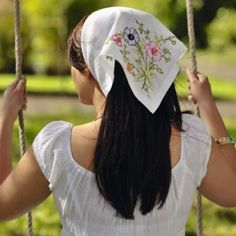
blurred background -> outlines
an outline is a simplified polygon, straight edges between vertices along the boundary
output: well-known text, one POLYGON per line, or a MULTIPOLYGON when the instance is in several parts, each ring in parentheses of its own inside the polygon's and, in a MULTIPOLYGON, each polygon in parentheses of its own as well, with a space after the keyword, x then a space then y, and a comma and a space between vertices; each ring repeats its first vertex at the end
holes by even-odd
MULTIPOLYGON (((119 5, 137 8, 153 14, 175 33, 187 46, 188 44, 185 0, 179 0, 95 0, 84 1, 80 0, 50 0, 43 2, 39 0, 23 0, 21 6, 23 72, 27 77, 28 82, 29 104, 25 116, 26 137, 29 146, 32 142, 35 136, 44 125, 53 120, 67 120, 77 125, 94 119, 94 109, 80 104, 76 96, 70 76, 70 69, 67 57, 67 39, 70 33, 81 17, 103 7, 119 5)), ((231 136, 236 137, 236 0, 217 0, 194 0, 194 14, 197 45, 197 58, 199 70, 209 76, 215 99, 231 136)), ((0 93, 4 90, 9 83, 15 79, 14 24, 14 9, 12 0, 1 0, 0 9, 0 93)), ((236 209, 226 209, 219 207, 204 199, 203 204, 203 216, 204 236, 236 236, 236 209)), ((53 203, 53 198, 49 197, 47 201, 33 210, 33 218, 35 235, 50 236, 59 235, 61 226, 58 214, 53 203)), ((187 91, 186 78, 184 72, 185 68, 190 65, 190 57, 188 52, 180 63, 181 71, 175 82, 181 103, 182 109, 193 109, 193 105, 186 100, 187 91)), ((26 235, 26 221, 24 216, 16 220, 5 223, 0 223, 0 235, 7 236, 16 236, 26 235)), ((195 202, 186 227, 186 236, 196 236, 196 222, 195 210, 196 206, 195 202)), ((14 164, 19 160, 17 125, 16 123, 14 133, 14 164)))

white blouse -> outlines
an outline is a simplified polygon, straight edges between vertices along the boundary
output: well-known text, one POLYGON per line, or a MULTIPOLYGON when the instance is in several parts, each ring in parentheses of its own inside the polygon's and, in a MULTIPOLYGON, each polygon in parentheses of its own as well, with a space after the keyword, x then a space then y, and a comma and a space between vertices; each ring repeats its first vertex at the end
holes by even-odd
POLYGON ((172 168, 172 179, 167 199, 164 205, 161 209, 154 207, 152 211, 145 216, 141 214, 137 205, 134 213, 135 219, 131 220, 124 219, 116 216, 116 212, 112 206, 108 204, 100 194, 96 185, 94 173, 85 169, 74 160, 72 156, 70 142, 71 132, 73 125, 67 122, 61 121, 52 122, 45 126, 37 136, 33 143, 33 147, 36 159, 43 173, 49 182, 49 187, 53 194, 58 211, 59 211, 63 228, 61 234, 63 236, 75 235, 80 236, 176 236, 184 236, 187 218, 192 206, 195 191, 200 184, 207 171, 207 164, 209 159, 211 147, 211 137, 206 128, 200 119, 192 115, 183 114, 183 128, 185 131, 181 133, 181 155, 179 160, 176 165, 172 168))

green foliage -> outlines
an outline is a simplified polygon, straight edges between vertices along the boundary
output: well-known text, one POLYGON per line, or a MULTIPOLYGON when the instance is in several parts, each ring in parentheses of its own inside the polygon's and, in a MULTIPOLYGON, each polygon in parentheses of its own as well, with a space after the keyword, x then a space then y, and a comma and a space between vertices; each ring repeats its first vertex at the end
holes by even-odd
MULTIPOLYGON (((89 0, 85 1, 71 0, 58 1, 54 0, 43 2, 39 0, 27 0, 21 1, 23 50, 24 59, 23 60, 24 72, 32 72, 54 74, 61 74, 68 73, 68 63, 66 59, 67 37, 82 16, 100 8, 116 5, 133 7, 138 9, 143 10, 155 15, 175 33, 178 37, 187 42, 186 16, 185 7, 185 1, 179 0, 168 0, 164 1, 158 0, 98 0, 97 1, 89 0)), ((194 3, 196 22, 197 41, 202 41, 198 45, 207 46, 207 37, 211 37, 209 41, 212 47, 222 47, 222 45, 235 44, 235 14, 233 8, 235 8, 235 0, 227 1, 223 1, 195 0, 194 3), (218 11, 217 17, 214 22, 214 18, 218 9, 224 7, 230 10, 223 11, 228 14, 223 14, 222 10, 218 11), (225 20, 231 24, 226 24, 226 32, 221 33, 224 25, 225 20), (213 21, 208 31, 206 26, 213 21)), ((13 1, 2 0, 0 6, 0 71, 10 72, 14 72, 14 23, 13 1)))
POLYGON ((209 41, 211 48, 215 49, 221 52, 226 48, 230 46, 236 46, 236 9, 230 9, 220 8, 217 13, 216 19, 208 26, 209 40, 209 41))
POLYGON ((180 0, 167 0, 164 2, 160 0, 145 0, 147 1, 139 0, 134 1, 122 0, 117 0, 116 5, 122 6, 126 6, 134 8, 148 12, 154 15, 165 24, 178 35, 178 32, 182 31, 182 29, 186 21, 184 18, 185 18, 185 2, 180 0), (181 24, 177 24, 177 22, 181 22, 179 21, 183 20, 181 24), (178 25, 178 30, 176 30, 176 25, 178 25))
MULTIPOLYGON (((142 10, 146 11, 154 15, 170 28, 179 38, 187 42, 187 31, 186 8, 186 2, 182 0, 168 0, 164 1, 158 0, 148 0, 144 1, 140 0, 133 1, 125 0, 117 0, 117 5, 120 5, 132 7, 142 10)), ((235 0, 227 1, 219 0, 221 1, 207 0, 193 0, 195 27, 197 45, 201 48, 206 48, 208 45, 208 38, 211 34, 206 30, 209 23, 214 22, 215 17, 218 9, 224 7, 228 9, 232 9, 236 7, 235 0)), ((224 33, 221 37, 224 38, 224 33)))
POLYGON ((58 5, 58 1, 54 0, 46 1, 43 4, 42 1, 37 0, 35 1, 28 0, 22 1, 23 23, 22 25, 23 29, 23 35, 25 51, 27 48, 31 49, 23 53, 26 54, 26 62, 28 67, 32 67, 34 71, 39 73, 46 72, 50 72, 50 70, 55 70, 58 74, 66 70, 66 66, 64 58, 66 58, 66 40, 68 32, 67 31, 66 22, 67 20, 64 14, 66 7, 70 4, 71 0, 66 0, 62 1, 58 5))
POLYGON ((92 0, 82 1, 74 0, 70 0, 70 3, 65 11, 65 15, 67 19, 67 27, 70 33, 72 30, 80 20, 80 19, 86 15, 88 15, 94 11, 99 9, 101 8, 108 7, 114 5, 115 1, 116 0, 95 0, 97 1, 92 0))
POLYGON ((0 72, 4 67, 5 71, 9 71, 13 70, 14 66, 14 33, 12 27, 14 18, 12 17, 13 13, 13 9, 10 1, 6 0, 2 0, 0 6, 0 72))
MULTIPOLYGON (((236 212, 232 209, 228 209, 220 207, 212 203, 203 197, 203 231, 205 236, 235 236, 236 234, 236 228, 235 224, 236 216, 236 212)), ((186 236, 197 236, 196 232, 197 226, 196 221, 197 223, 196 214, 196 209, 197 205, 196 201, 195 201, 186 226, 186 236)))
POLYGON ((124 0, 116 0, 116 5, 118 6, 122 6, 134 8, 141 10, 144 10, 145 8, 145 11, 151 14, 154 14, 155 12, 155 7, 154 7, 156 4, 156 0, 148 0, 142 1, 144 0, 130 0, 132 1, 124 0))

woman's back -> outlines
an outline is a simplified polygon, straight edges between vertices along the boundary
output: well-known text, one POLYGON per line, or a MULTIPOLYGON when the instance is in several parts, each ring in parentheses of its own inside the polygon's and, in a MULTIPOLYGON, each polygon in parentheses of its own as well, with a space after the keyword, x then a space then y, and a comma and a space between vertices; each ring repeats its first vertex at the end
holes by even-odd
POLYGON ((45 127, 36 139, 33 146, 36 158, 43 172, 48 179, 59 211, 62 219, 63 228, 62 235, 106 235, 166 235, 184 235, 184 228, 188 214, 191 208, 194 194, 197 186, 199 186, 201 181, 205 174, 207 162, 210 154, 211 144, 211 138, 200 120, 192 115, 183 114, 183 127, 185 131, 180 133, 176 141, 174 135, 170 144, 171 153, 179 149, 179 154, 171 156, 173 168, 172 169, 172 179, 168 196, 164 205, 160 210, 156 205, 150 213, 143 216, 139 210, 139 202, 137 203, 134 213, 134 220, 128 220, 117 216, 114 208, 103 198, 99 192, 96 184, 95 177, 90 164, 96 143, 93 131, 93 123, 73 129, 71 123, 61 122, 54 122, 45 127), (88 155, 89 162, 86 156, 82 155, 88 155), (87 139, 91 141, 84 141, 87 139))

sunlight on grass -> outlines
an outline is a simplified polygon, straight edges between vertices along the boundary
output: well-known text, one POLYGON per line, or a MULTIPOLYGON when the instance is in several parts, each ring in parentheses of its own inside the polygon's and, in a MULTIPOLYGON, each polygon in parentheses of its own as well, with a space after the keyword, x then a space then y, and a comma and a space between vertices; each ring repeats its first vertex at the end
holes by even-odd
MULTIPOLYGON (((28 76, 27 77, 27 91, 30 92, 48 93, 53 92, 64 92, 75 93, 73 82, 69 75, 64 77, 60 76, 56 76, 36 75, 30 75, 28 76)), ((0 74, 0 89, 4 89, 15 79, 14 75, 2 74, 0 74)))
MULTIPOLYGON (((74 86, 72 80, 69 76, 61 77, 57 76, 33 75, 29 75, 27 79, 27 88, 28 92, 51 93, 68 93, 75 94, 74 86)), ((216 99, 232 100, 236 100, 236 81, 222 79, 222 78, 213 77, 209 76, 213 94, 216 99)), ((177 78, 175 83, 179 97, 187 97, 187 80, 184 74, 181 73, 177 78)), ((0 89, 5 89, 10 82, 14 80, 14 76, 12 75, 0 74, 0 89)))

